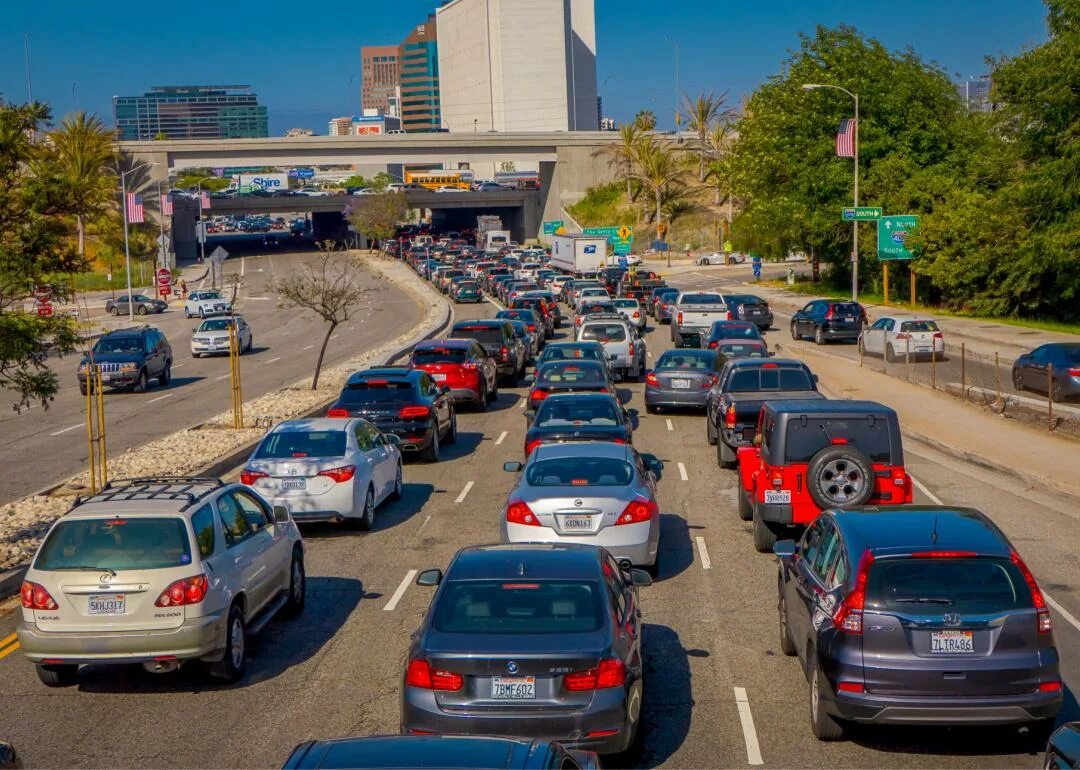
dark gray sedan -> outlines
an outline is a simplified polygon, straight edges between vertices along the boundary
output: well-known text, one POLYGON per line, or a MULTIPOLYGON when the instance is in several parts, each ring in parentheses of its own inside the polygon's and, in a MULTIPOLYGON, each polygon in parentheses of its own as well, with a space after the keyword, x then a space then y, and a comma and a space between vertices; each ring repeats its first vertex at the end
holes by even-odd
POLYGON ((133 303, 129 301, 129 295, 124 294, 106 301, 105 310, 114 316, 130 313, 130 304, 134 304, 134 312, 139 315, 163 313, 168 307, 165 301, 140 294, 132 295, 133 303))
POLYGON ((665 352, 657 362, 654 369, 646 375, 645 402, 647 411, 652 413, 663 407, 684 407, 705 409, 710 389, 716 380, 725 358, 712 349, 673 349, 665 352))
POLYGON ((1014 386, 1018 391, 1031 390, 1041 392, 1049 392, 1052 400, 1060 402, 1080 395, 1080 343, 1047 343, 1017 358, 1013 365, 1012 372, 1014 386))
POLYGON ((639 727, 643 690, 641 616, 637 586, 652 583, 646 572, 622 570, 608 551, 594 546, 566 544, 528 544, 469 547, 457 552, 445 575, 438 569, 421 572, 417 584, 439 587, 409 650, 402 683, 401 732, 536 737, 557 740, 564 746, 606 753, 622 752, 630 746, 639 727))

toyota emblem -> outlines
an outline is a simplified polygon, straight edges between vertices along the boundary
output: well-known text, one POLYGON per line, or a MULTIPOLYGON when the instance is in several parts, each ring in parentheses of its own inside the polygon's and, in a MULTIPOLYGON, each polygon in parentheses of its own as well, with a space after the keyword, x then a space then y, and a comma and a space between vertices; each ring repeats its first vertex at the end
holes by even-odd
POLYGON ((507 661, 506 668, 509 674, 516 674, 519 670, 519 665, 514 661, 507 661))
POLYGON ((574 502, 574 506, 576 507, 580 507, 583 505, 583 501, 580 499, 575 499, 574 502))
POLYGON ((293 467, 288 468, 288 473, 291 475, 296 475, 297 473, 297 469, 293 467))

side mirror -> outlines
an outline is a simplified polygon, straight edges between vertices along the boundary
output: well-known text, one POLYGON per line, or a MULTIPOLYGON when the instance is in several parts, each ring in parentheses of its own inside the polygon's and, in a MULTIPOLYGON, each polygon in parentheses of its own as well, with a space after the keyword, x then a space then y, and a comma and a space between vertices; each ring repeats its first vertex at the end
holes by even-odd
POLYGON ((441 569, 430 569, 420 572, 415 582, 418 586, 430 587, 439 585, 443 576, 441 569))
POLYGON ((384 434, 386 439, 390 445, 397 446, 401 444, 401 438, 396 434, 391 433, 389 434, 384 434))
POLYGON ((653 585, 653 578, 644 570, 635 568, 629 571, 631 582, 634 587, 647 587, 653 585))
POLYGON ((524 465, 523 463, 516 461, 510 461, 504 463, 502 467, 505 472, 511 472, 515 473, 519 472, 523 469, 524 465))
POLYGON ((794 540, 782 540, 775 543, 773 549, 773 554, 782 559, 790 559, 796 554, 796 545, 794 540))
POLYGON ((819 382, 819 376, 816 374, 811 374, 812 378, 815 383, 819 382))
POLYGON ((752 442, 753 446, 758 447, 762 446, 763 441, 763 437, 761 433, 756 433, 754 437, 752 442))
POLYGON ((627 410, 626 409, 627 414, 632 417, 636 417, 639 415, 639 411, 635 408, 631 408, 627 410))
POLYGON ((275 505, 273 508, 273 512, 274 522, 278 524, 286 524, 290 519, 290 511, 288 507, 283 505, 275 505))
POLYGON ((611 376, 614 383, 619 383, 623 381, 622 375, 616 372, 612 372, 611 376))
POLYGON ((448 385, 441 385, 439 388, 439 392, 445 395, 446 394, 450 393, 451 389, 448 385))
POLYGON ((773 357, 776 355, 775 351, 769 351, 767 355, 769 356, 767 357, 773 357))
POLYGON ((664 466, 663 462, 654 455, 653 454, 643 453, 641 457, 647 468, 651 472, 658 478, 661 476, 664 466))

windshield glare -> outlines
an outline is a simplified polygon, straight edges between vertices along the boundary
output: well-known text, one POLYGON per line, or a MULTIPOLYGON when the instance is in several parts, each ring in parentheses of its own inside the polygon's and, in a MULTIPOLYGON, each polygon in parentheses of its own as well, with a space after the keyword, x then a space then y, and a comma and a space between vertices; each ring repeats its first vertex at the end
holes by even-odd
POLYGON ((610 400, 594 399, 571 399, 556 398, 545 400, 538 411, 533 423, 539 427, 557 427, 583 425, 602 426, 614 426, 619 424, 618 416, 615 406, 610 400))
POLYGON ((600 457, 572 456, 568 457, 546 459, 532 462, 526 470, 526 482, 532 487, 570 486, 577 487, 600 486, 628 486, 634 478, 634 471, 630 464, 621 459, 600 457))
POLYGON ((214 319, 203 322, 199 329, 200 332, 215 331, 223 331, 228 329, 232 322, 226 319, 214 319))
POLYGON ((95 344, 93 349, 95 353, 99 354, 122 353, 140 353, 142 350, 142 342, 140 338, 136 337, 114 337, 101 339, 95 344))
POLYGON ((165 569, 191 564, 190 544, 184 521, 177 517, 144 518, 136 517, 125 519, 117 517, 105 519, 76 519, 60 522, 48 536, 33 566, 40 570, 58 570, 80 568, 98 570, 165 569))
POLYGON ((479 580, 451 581, 446 585, 434 610, 432 624, 435 630, 448 633, 489 634, 559 634, 592 632, 601 628, 604 616, 600 596, 603 589, 593 581, 528 581, 479 580))
POLYGON ((314 457, 340 457, 344 455, 346 444, 345 430, 313 431, 295 431, 287 430, 273 433, 266 437, 257 450, 255 455, 256 459, 284 459, 314 457))

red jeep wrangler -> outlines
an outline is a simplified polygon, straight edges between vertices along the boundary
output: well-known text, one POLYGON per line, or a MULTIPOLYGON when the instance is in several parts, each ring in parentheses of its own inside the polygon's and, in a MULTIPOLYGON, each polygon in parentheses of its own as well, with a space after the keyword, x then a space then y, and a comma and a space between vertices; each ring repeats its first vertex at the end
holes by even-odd
POLYGON ((744 521, 753 520, 754 545, 759 552, 770 552, 782 528, 810 525, 822 510, 864 505, 890 505, 912 503, 912 482, 904 468, 901 436, 896 412, 881 404, 872 401, 812 400, 765 402, 760 413, 754 445, 737 448, 740 481, 739 514, 744 521))

